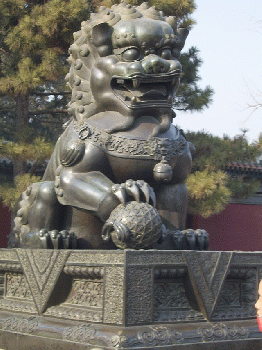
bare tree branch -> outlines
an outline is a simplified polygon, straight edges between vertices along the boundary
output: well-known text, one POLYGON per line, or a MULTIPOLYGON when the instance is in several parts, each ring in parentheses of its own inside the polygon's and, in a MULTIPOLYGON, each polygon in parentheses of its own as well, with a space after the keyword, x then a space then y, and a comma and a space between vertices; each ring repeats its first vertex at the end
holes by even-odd
POLYGON ((68 113, 67 109, 58 109, 56 110, 47 110, 33 111, 29 111, 29 113, 28 114, 32 116, 32 115, 36 115, 51 114, 51 115, 54 114, 63 114, 68 113))
POLYGON ((41 118, 36 117, 37 119, 44 123, 55 124, 64 124, 64 121, 54 120, 43 119, 41 118))
POLYGON ((262 107, 262 91, 256 88, 256 91, 252 90, 247 82, 245 80, 245 84, 248 90, 250 96, 252 100, 252 102, 246 104, 246 108, 243 109, 246 110, 250 109, 252 110, 244 122, 246 122, 249 118, 252 115, 260 108, 262 107))
POLYGON ((45 96, 52 96, 67 95, 71 94, 71 92, 70 91, 66 92, 68 91, 64 91, 62 92, 31 92, 30 95, 45 96))

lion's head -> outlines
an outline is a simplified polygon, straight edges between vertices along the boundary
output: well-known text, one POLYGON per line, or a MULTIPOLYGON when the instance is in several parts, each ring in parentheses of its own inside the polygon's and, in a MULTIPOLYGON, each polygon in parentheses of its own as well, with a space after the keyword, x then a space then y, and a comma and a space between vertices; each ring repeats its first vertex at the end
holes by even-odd
POLYGON ((144 115, 151 115, 156 118, 161 119, 160 124, 171 124, 171 110, 175 93, 178 87, 181 71, 181 65, 178 60, 188 32, 186 29, 177 29, 175 17, 166 17, 160 12, 144 3, 138 7, 134 7, 129 4, 123 2, 108 9, 102 7, 98 13, 92 15, 89 21, 83 22, 81 30, 75 34, 75 42, 71 45, 69 61, 71 66, 67 79, 72 91, 72 97, 69 108, 75 119, 81 121, 103 112, 113 111, 127 117, 126 122, 122 125, 112 128, 111 132, 116 130, 129 128, 135 119, 144 115), (167 116, 168 121, 162 116, 167 116))

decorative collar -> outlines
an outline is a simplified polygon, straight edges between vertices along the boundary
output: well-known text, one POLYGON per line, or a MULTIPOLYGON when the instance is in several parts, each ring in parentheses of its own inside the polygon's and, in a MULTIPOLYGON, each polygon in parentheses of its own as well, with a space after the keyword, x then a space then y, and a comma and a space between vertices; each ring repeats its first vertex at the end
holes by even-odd
POLYGON ((85 122, 80 123, 76 121, 74 123, 74 128, 81 140, 90 142, 94 145, 102 149, 110 155, 118 157, 130 158, 151 159, 159 161, 163 159, 168 161, 174 157, 184 152, 187 146, 187 142, 184 136, 179 132, 178 138, 174 140, 166 138, 152 137, 146 140, 139 140, 126 138, 117 134, 110 134, 102 130, 90 125, 85 122))

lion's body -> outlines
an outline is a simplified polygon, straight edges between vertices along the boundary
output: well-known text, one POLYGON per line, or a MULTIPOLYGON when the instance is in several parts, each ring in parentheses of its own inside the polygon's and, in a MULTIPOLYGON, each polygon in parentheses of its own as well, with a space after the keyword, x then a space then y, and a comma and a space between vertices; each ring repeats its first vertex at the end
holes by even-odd
POLYGON ((179 84, 181 66, 178 60, 186 35, 183 30, 176 30, 173 19, 164 17, 154 9, 142 5, 138 8, 122 3, 110 10, 103 9, 89 21, 84 23, 80 32, 75 33, 75 43, 71 46, 69 60, 71 67, 67 79, 72 91, 72 97, 69 108, 73 119, 58 141, 45 173, 41 185, 35 185, 24 194, 16 220, 15 230, 23 247, 35 246, 39 230, 66 230, 77 235, 79 248, 114 248, 113 242, 103 242, 101 235, 102 227, 112 212, 119 204, 124 194, 130 202, 132 195, 139 201, 146 199, 142 196, 153 189, 144 186, 141 180, 147 183, 154 189, 156 196, 156 206, 167 228, 183 229, 187 207, 187 191, 184 182, 190 171, 191 165, 191 157, 189 145, 179 130, 172 125, 173 116, 172 105, 175 92, 179 84), (132 180, 133 189, 118 185, 132 180), (138 197, 137 191, 143 187, 142 192, 138 197))

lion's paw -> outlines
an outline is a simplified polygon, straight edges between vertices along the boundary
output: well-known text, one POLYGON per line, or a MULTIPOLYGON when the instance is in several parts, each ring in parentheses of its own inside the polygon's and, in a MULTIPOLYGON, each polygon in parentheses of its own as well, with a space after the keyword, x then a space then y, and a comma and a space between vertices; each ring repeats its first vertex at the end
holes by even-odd
POLYGON ((205 230, 201 229, 194 230, 192 229, 189 229, 181 231, 178 230, 171 233, 175 250, 197 250, 201 251, 204 250, 208 250, 209 244, 209 236, 207 232, 205 230))
POLYGON ((66 230, 59 231, 57 230, 48 231, 45 229, 41 229, 39 232, 39 238, 41 242, 42 248, 47 249, 76 249, 77 247, 77 239, 74 233, 70 232, 66 230))
POLYGON ((145 181, 141 180, 139 180, 135 181, 130 179, 125 182, 126 183, 118 184, 114 184, 112 187, 112 191, 119 200, 121 204, 125 205, 127 202, 135 200, 137 202, 144 202, 150 204, 154 207, 155 207, 156 203, 156 197, 153 188, 148 185, 145 181))

